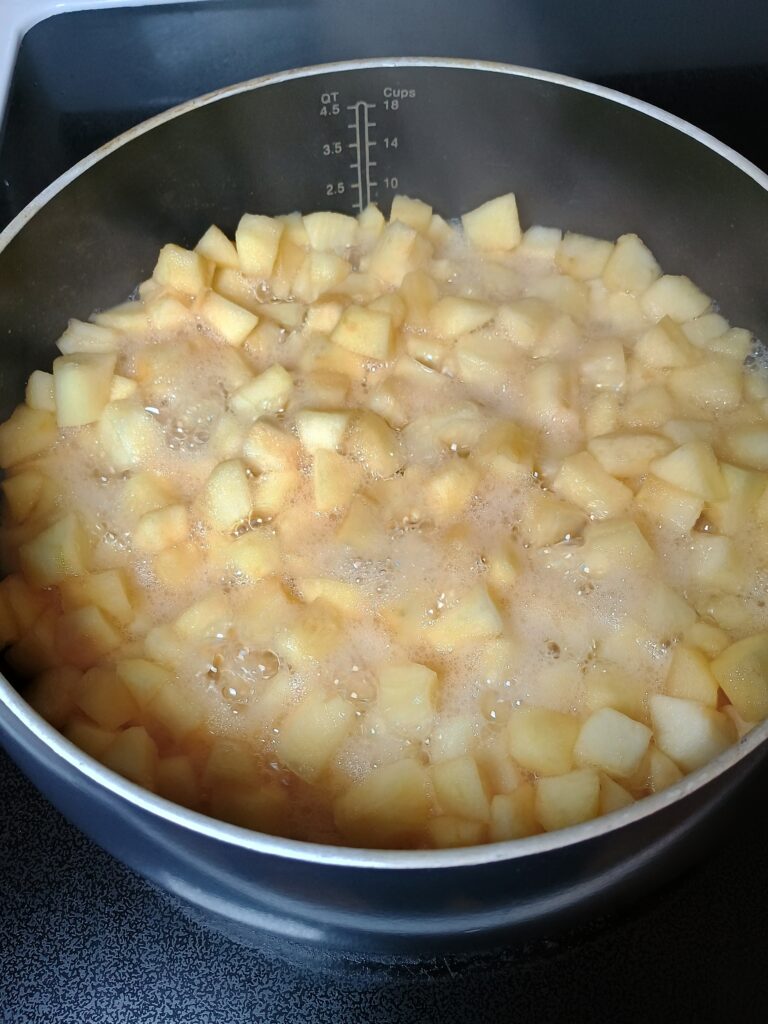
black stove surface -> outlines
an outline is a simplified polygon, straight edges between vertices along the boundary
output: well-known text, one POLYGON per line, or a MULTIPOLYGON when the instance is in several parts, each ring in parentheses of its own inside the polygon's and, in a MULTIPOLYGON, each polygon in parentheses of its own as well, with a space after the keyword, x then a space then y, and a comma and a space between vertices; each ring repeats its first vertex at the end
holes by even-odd
MULTIPOLYGON (((471 1024, 475 1022, 763 1021, 768 1018, 768 974, 762 965, 768 951, 768 816, 764 808, 768 766, 758 773, 742 797, 740 822, 680 880, 628 913, 531 947, 472 962, 447 961, 420 969, 337 977, 286 964, 268 953, 243 949, 190 921, 175 905, 91 843, 56 812, 0 752, 0 1021, 4 1024, 143 1024, 147 1022, 306 1024, 471 1024)), ((339 59, 400 54, 476 57, 541 67, 597 81, 668 109, 719 137, 768 171, 768 141, 759 112, 768 91, 768 8, 762 3, 634 3, 473 0, 471 25, 459 0, 431 4, 415 0, 392 0, 381 8, 372 0, 291 0, 287 3, 214 1, 59 14, 26 34, 18 57, 0 151, 0 226, 69 165, 132 124, 194 95, 269 71, 339 59)))

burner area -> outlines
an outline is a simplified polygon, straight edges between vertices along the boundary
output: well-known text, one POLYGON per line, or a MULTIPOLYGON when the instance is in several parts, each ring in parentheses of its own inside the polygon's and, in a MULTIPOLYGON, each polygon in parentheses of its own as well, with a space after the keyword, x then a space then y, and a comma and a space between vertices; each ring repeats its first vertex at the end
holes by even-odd
MULTIPOLYGON (((767 994, 765 921, 768 917, 768 816, 765 811, 768 762, 750 780, 713 850, 701 849, 698 863, 642 903, 527 944, 474 956, 374 961, 216 929, 110 857, 64 819, 0 751, 0 1024, 122 1024, 260 1021, 266 1024, 432 1024, 591 1022, 764 1020, 767 994)), ((535 0, 476 0, 470 18, 458 0, 433 5, 397 0, 382 5, 370 0, 190 0, 178 3, 75 2, 59 13, 45 18, 26 31, 16 58, 0 138, 0 230, 65 169, 127 128, 191 97, 272 71, 330 61, 395 54, 473 57, 543 68, 595 81, 670 111, 719 138, 768 172, 768 138, 756 113, 768 91, 768 7, 756 0, 739 5, 738 18, 715 0, 648 1, 638 10, 600 0, 543 4, 535 0)))

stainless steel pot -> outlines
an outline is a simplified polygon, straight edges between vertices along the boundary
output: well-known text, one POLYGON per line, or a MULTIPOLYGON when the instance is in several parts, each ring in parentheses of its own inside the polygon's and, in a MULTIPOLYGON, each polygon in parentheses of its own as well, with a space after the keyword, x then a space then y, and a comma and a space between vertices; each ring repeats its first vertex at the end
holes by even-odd
MULTIPOLYGON (((423 197, 449 217, 504 191, 516 191, 525 223, 552 224, 607 237, 636 229, 670 272, 686 272, 719 300, 728 318, 768 338, 763 259, 768 229, 768 177, 738 155, 683 121, 624 96, 575 80, 525 69, 472 62, 408 59, 341 64, 267 76, 188 103, 133 129, 74 167, 25 209, 0 236, 0 415, 9 414, 31 369, 48 365, 66 320, 121 301, 152 268, 158 247, 169 240, 191 245, 212 220, 231 232, 242 210, 271 213, 329 207, 347 211, 371 197, 386 207, 394 190, 423 197)), ((531 839, 452 851, 372 851, 320 846, 253 833, 175 806, 102 767, 45 724, 4 677, 0 682, 0 737, 12 758, 66 816, 109 851, 212 923, 247 942, 266 935, 315 948, 377 957, 434 955, 495 945, 606 911, 663 882, 696 856, 705 840, 722 828, 735 791, 768 752, 766 722, 710 764, 664 792, 594 822, 531 839)))

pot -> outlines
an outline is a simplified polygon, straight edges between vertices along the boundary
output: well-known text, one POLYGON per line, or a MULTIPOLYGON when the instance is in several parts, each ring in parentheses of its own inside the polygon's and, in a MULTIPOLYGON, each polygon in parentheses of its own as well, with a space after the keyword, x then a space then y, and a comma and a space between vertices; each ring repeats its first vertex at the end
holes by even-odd
MULTIPOLYGON (((158 248, 168 240, 191 246, 212 221, 231 233, 241 213, 327 208, 351 212, 371 199, 386 207, 395 191, 422 197, 449 218, 509 189, 518 194, 524 223, 552 224, 606 238, 637 230, 669 272, 684 272, 720 301, 726 317, 768 338, 762 253, 768 232, 768 177, 735 152, 675 117, 615 92, 556 75, 496 64, 400 58, 333 65, 267 76, 194 100, 129 131, 70 170, 29 205, 0 236, 0 414, 8 416, 33 368, 50 365, 56 340, 71 315, 84 318, 127 297, 137 280, 150 276, 158 248)), ((138 787, 92 760, 41 719, 6 678, 0 680, 0 740, 22 769, 65 815, 103 847, 207 921, 240 940, 309 950, 315 960, 330 952, 380 960, 445 955, 517 941, 599 915, 643 894, 683 869, 723 827, 737 790, 768 753, 768 722, 758 726, 717 759, 663 792, 587 824, 527 839, 457 850, 385 851, 330 847, 254 833, 184 809, 138 787)))

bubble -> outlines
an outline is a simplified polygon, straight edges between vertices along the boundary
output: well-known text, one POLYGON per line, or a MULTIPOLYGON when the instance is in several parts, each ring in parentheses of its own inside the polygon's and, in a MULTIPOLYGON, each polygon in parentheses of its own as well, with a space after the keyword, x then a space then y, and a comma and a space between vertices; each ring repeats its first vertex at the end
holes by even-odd
POLYGON ((236 657, 237 671, 245 677, 255 680, 267 681, 277 675, 281 665, 279 657, 275 652, 267 649, 263 650, 251 650, 247 648, 241 648, 236 657))

